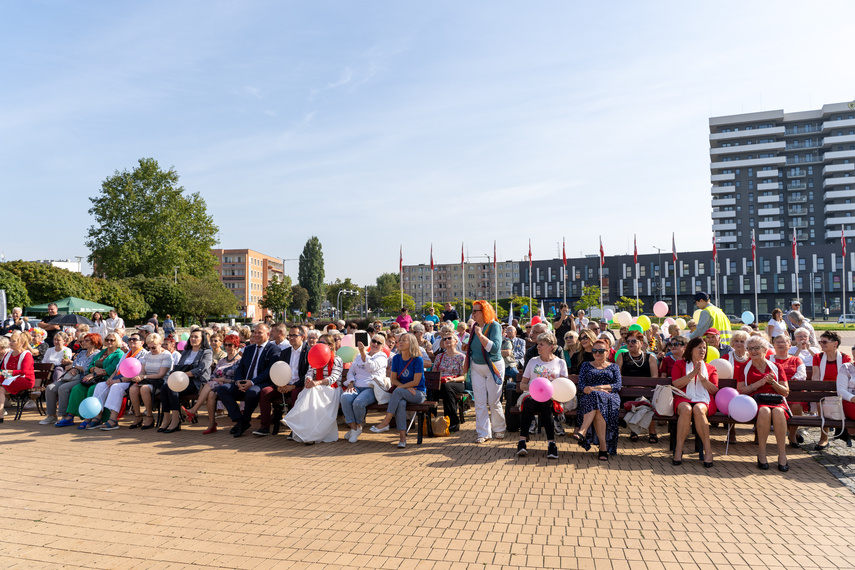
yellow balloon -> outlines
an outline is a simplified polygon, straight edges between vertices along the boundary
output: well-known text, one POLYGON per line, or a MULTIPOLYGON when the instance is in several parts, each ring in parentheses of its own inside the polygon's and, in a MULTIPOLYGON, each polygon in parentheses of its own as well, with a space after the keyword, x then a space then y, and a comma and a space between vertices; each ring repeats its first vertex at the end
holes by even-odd
POLYGON ((643 331, 644 331, 648 330, 651 324, 649 317, 645 315, 640 315, 637 320, 637 324, 641 326, 643 331))
POLYGON ((687 328, 687 324, 684 318, 677 318, 675 322, 680 327, 681 331, 686 329, 687 328))
POLYGON ((720 354, 717 348, 711 346, 707 346, 707 349, 705 361, 708 363, 712 362, 712 361, 720 358, 720 354))
POLYGON ((692 317, 696 324, 700 322, 701 311, 702 310, 698 309, 693 313, 693 317, 692 317))

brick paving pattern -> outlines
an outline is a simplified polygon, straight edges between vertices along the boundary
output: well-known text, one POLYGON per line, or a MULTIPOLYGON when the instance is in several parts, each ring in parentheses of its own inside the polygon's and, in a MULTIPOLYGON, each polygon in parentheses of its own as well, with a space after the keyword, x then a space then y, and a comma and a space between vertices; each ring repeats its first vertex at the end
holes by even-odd
MULTIPOLYGON (((739 442, 724 456, 724 428, 713 429, 715 468, 705 470, 694 455, 685 454, 683 466, 671 466, 666 437, 656 445, 621 438, 618 456, 605 463, 559 437, 560 459, 547 461, 543 436, 532 439, 528 458, 514 458, 516 438, 476 445, 472 420, 457 434, 397 450, 395 435, 365 433, 356 445, 344 441, 308 446, 277 437, 230 437, 227 428, 203 437, 204 422, 168 436, 124 428, 111 432, 40 426, 35 412, 27 412, 22 420, 0 425, 0 450, 5 466, 1 477, 6 497, 0 551, 6 568, 318 568, 337 569, 390 568, 460 569, 525 568, 645 569, 852 568, 855 496, 807 451, 790 450, 790 473, 776 471, 774 447, 769 446, 770 471, 757 470, 751 429, 738 429, 739 442)), ((836 457, 838 443, 823 457, 836 457)))

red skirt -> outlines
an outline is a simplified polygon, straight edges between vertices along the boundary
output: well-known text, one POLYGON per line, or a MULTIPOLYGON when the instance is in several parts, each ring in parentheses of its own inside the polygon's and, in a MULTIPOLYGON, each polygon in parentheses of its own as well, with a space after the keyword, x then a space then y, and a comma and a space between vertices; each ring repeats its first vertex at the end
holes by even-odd
POLYGON ((704 404, 708 406, 708 417, 716 413, 717 410, 714 398, 711 395, 709 404, 702 402, 693 402, 686 398, 680 396, 674 395, 674 406, 675 414, 678 407, 681 403, 686 402, 693 404, 704 404))
POLYGON ((23 390, 31 390, 34 386, 34 380, 29 379, 24 376, 18 376, 13 380, 11 384, 1 386, 6 390, 7 393, 14 395, 23 390))
POLYGON ((843 399, 842 403, 844 414, 846 418, 851 420, 855 420, 855 403, 850 402, 843 399))

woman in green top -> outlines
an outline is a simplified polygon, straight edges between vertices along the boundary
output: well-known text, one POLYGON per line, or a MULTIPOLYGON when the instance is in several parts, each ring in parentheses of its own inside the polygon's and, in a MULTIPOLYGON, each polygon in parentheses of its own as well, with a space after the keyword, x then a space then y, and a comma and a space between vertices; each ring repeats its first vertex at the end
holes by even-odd
POLYGON ((493 437, 503 440, 506 430, 506 422, 500 398, 504 373, 504 364, 501 354, 502 331, 494 310, 489 302, 481 300, 473 302, 472 317, 475 322, 471 329, 467 351, 467 364, 471 379, 476 413, 476 443, 483 443, 493 437))
MULTIPOLYGON (((96 355, 89 367, 87 374, 83 376, 80 383, 72 389, 67 406, 67 416, 79 415, 79 404, 87 397, 92 395, 96 384, 105 381, 112 376, 122 358, 123 353, 120 349, 120 337, 115 333, 109 333, 104 340, 105 348, 96 355)), ((88 429, 90 421, 83 421, 77 429, 88 429)), ((97 427, 101 421, 97 419, 93 419, 93 427, 97 427)))

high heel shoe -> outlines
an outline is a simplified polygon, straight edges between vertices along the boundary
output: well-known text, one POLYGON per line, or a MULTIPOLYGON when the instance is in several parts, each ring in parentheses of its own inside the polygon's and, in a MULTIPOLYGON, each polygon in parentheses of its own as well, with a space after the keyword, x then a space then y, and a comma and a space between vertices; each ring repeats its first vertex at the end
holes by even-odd
POLYGON ((146 414, 145 419, 151 419, 151 423, 149 424, 143 424, 140 426, 140 430, 146 430, 153 429, 155 426, 154 416, 152 415, 147 415, 146 414))
POLYGON ((186 416, 189 421, 193 424, 199 423, 198 422, 198 418, 197 414, 188 410, 182 406, 182 410, 186 416))
POLYGON ((143 416, 135 416, 136 421, 132 424, 128 426, 128 429, 136 429, 141 427, 143 422, 143 416))
POLYGON ((216 423, 214 423, 214 424, 210 426, 204 431, 203 430, 203 435, 211 434, 212 433, 216 432, 218 428, 216 423))
POLYGON ((674 459, 672 456, 672 465, 677 466, 681 465, 682 463, 682 459, 674 459))
POLYGON ((762 470, 768 470, 769 466, 768 462, 761 462, 758 457, 757 462, 757 467, 762 470))
POLYGON ((703 462, 703 463, 704 468, 708 468, 706 469, 712 468, 713 464, 713 462, 711 461, 709 462, 703 462))
POLYGON ((169 429, 162 430, 164 434, 170 434, 181 430, 181 424, 179 423, 176 427, 169 429))

